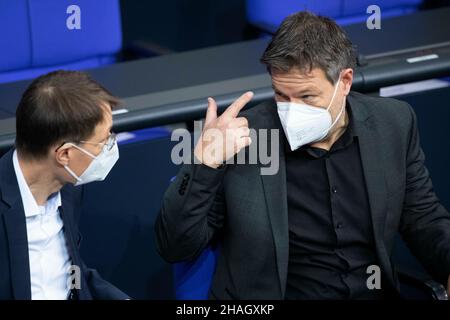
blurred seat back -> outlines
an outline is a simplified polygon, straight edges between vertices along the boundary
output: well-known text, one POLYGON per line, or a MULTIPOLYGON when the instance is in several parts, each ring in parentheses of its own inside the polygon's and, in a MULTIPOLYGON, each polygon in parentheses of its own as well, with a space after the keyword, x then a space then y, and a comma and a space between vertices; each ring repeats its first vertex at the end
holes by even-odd
POLYGON ((217 249, 215 250, 210 247, 203 251, 201 255, 194 261, 177 263, 173 265, 174 271, 175 294, 177 300, 204 300, 208 299, 208 295, 216 265, 217 255, 217 249))
POLYGON ((247 0, 246 3, 248 22, 266 32, 273 33, 287 16, 293 13, 304 10, 310 11, 315 13, 333 18, 341 25, 364 22, 369 16, 366 11, 370 5, 375 4, 379 6, 381 11, 381 17, 386 18, 410 13, 418 10, 418 6, 422 3, 422 0, 395 0, 391 1, 385 0, 380 0, 375 3, 371 0, 324 0, 320 1, 314 0, 280 0, 276 1, 270 0, 247 0))
POLYGON ((113 0, 0 0, 0 83, 29 79, 56 69, 70 69, 74 70, 94 68, 115 62, 122 45, 122 37, 119 0, 113 0), (80 29, 70 29, 67 25, 67 20, 71 21, 75 11, 67 9, 73 5, 79 6, 80 29))

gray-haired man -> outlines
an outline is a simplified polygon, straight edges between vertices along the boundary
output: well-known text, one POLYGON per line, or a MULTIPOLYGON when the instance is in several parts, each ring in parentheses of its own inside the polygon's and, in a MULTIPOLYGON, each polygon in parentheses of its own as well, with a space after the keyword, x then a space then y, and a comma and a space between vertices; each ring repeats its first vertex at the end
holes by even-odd
POLYGON ((397 100, 365 96, 351 91, 355 61, 352 45, 341 28, 330 19, 302 12, 289 17, 283 22, 262 57, 272 78, 275 99, 238 114, 252 95, 244 95, 217 119, 215 102, 210 100, 203 134, 193 153, 203 163, 183 166, 176 179, 166 192, 162 209, 156 224, 158 248, 165 260, 173 262, 196 258, 207 245, 218 244, 219 254, 210 292, 210 298, 227 299, 383 299, 397 296, 399 285, 391 260, 394 238, 398 232, 427 269, 443 284, 447 284, 450 271, 450 216, 434 193, 419 141, 416 118, 410 106, 397 100), (243 164, 221 165, 227 158, 225 149, 213 148, 217 140, 209 138, 208 129, 232 130, 231 138, 237 152, 251 143, 247 128, 280 130, 279 171, 274 175, 260 175, 260 165, 243 164), (381 270, 381 285, 367 286, 368 270, 381 270))

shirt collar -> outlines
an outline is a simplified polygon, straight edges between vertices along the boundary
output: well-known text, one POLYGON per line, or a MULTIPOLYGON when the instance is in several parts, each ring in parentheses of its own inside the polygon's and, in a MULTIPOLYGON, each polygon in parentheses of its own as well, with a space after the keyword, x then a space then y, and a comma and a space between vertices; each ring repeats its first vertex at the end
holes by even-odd
MULTIPOLYGON (((30 217, 41 214, 41 209, 37 203, 24 177, 18 159, 17 152, 18 151, 14 150, 13 157, 13 164, 19 187, 25 214, 26 217, 30 217)), ((61 205, 61 196, 59 192, 53 194, 49 197, 45 206, 45 212, 52 212, 58 209, 61 205)))

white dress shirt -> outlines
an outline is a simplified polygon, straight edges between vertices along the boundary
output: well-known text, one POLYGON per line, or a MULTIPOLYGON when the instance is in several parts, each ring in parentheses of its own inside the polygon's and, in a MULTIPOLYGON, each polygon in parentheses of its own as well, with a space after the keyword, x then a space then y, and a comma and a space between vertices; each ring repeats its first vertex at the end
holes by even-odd
POLYGON ((13 158, 13 164, 19 187, 25 213, 28 241, 31 288, 31 296, 33 300, 63 300, 67 299, 70 292, 69 285, 69 269, 71 265, 71 260, 69 256, 63 229, 63 223, 58 209, 61 205, 61 197, 60 192, 51 195, 44 206, 38 205, 27 184, 20 167, 16 151, 14 151, 13 158))

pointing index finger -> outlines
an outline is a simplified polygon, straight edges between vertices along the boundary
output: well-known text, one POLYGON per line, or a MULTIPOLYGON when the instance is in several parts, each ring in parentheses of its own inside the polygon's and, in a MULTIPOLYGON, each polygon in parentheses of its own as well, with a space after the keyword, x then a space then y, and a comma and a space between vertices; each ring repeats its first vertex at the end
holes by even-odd
POLYGON ((226 109, 222 115, 223 115, 234 118, 238 115, 242 108, 252 99, 254 95, 253 92, 249 91, 242 95, 236 100, 226 109))

